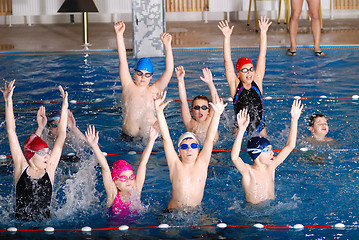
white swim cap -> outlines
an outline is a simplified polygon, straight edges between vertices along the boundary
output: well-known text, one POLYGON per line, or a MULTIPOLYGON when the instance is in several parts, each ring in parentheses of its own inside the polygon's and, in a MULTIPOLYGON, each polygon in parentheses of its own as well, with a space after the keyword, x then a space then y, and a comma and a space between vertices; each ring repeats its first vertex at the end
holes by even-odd
POLYGON ((186 139, 190 138, 195 140, 198 144, 200 143, 198 139, 194 133, 190 132, 186 132, 184 133, 179 137, 178 142, 178 147, 180 147, 181 142, 186 139))

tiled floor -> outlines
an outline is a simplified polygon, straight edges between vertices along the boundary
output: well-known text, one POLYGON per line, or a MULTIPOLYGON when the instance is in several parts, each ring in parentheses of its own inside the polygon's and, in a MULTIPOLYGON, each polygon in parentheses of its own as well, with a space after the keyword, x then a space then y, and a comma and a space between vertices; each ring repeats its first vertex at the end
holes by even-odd
MULTIPOLYGON (((82 28, 82 24, 70 24, 63 24, 35 25, 30 26, 24 25, 14 25, 11 27, 4 25, 0 25, 0 52, 30 52, 53 51, 76 50, 83 50, 82 28)), ((221 33, 217 27, 218 22, 214 21, 208 23, 200 22, 167 22, 167 31, 173 34, 173 48, 204 47, 222 47, 223 38, 221 33)), ((324 20, 324 26, 321 41, 321 46, 346 45, 359 45, 359 19, 339 19, 337 20, 324 20)), ((116 44, 115 36, 112 23, 89 23, 89 41, 92 45, 88 48, 91 50, 116 50, 116 44)), ((248 27, 245 21, 233 21, 229 24, 235 25, 234 31, 232 37, 232 47, 257 47, 259 42, 259 34, 255 32, 254 21, 248 27)), ((274 21, 269 30, 268 35, 268 46, 275 46, 284 47, 289 46, 289 35, 285 24, 278 24, 274 21)), ((301 19, 297 42, 299 46, 311 46, 313 42, 310 30, 310 21, 301 19)), ((131 23, 126 23, 126 30, 125 35, 127 48, 132 49, 132 28, 131 23)))

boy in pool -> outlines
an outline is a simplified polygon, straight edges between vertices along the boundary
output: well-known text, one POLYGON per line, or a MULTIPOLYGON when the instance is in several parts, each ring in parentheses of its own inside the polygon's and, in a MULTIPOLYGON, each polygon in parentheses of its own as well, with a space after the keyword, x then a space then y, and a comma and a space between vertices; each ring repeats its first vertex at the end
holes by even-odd
POLYGON ((14 181, 16 185, 16 202, 15 217, 25 221, 39 221, 50 217, 50 208, 52 195, 52 191, 55 177, 55 172, 59 162, 63 146, 66 136, 66 127, 68 111, 68 94, 59 86, 63 102, 62 104, 61 115, 58 127, 58 135, 51 151, 46 143, 37 135, 33 134, 26 140, 23 154, 15 129, 15 122, 12 97, 15 86, 14 87, 15 79, 7 85, 5 82, 5 88, 0 90, 3 94, 5 102, 5 108, 6 126, 12 158, 14 162, 14 181))
POLYGON ((112 173, 105 157, 98 145, 99 137, 99 133, 95 131, 95 127, 90 125, 85 133, 86 138, 94 153, 102 169, 102 175, 107 197, 107 201, 106 206, 108 209, 110 216, 124 215, 128 215, 132 213, 135 213, 140 209, 141 205, 140 196, 145 179, 146 171, 146 166, 159 131, 158 132, 157 126, 151 126, 147 145, 142 154, 140 162, 137 171, 137 177, 136 177, 130 164, 123 160, 118 160, 113 164, 112 173))
POLYGON ((153 99, 153 95, 163 91, 167 86, 172 76, 174 65, 173 55, 171 46, 172 36, 167 33, 161 33, 161 39, 165 48, 166 56, 166 68, 161 77, 150 86, 150 81, 152 80, 153 68, 151 61, 147 58, 143 58, 138 61, 135 68, 134 81, 132 79, 129 69, 123 35, 125 30, 125 25, 123 21, 120 22, 115 24, 114 28, 116 33, 119 62, 119 74, 122 87, 122 96, 123 122, 122 128, 123 134, 123 139, 132 139, 132 137, 148 137, 149 127, 153 125, 156 121, 153 99))
POLYGON ((244 163, 242 159, 239 157, 243 136, 250 121, 250 117, 246 109, 240 110, 237 115, 238 131, 231 153, 231 158, 235 166, 242 175, 242 185, 245 192, 246 201, 253 204, 258 204, 264 201, 276 198, 275 197, 275 189, 274 185, 275 169, 284 161, 294 148, 296 144, 298 122, 303 106, 300 101, 294 100, 291 110, 291 125, 286 145, 284 147, 277 156, 274 156, 272 146, 268 140, 263 137, 252 137, 247 144, 247 151, 253 161, 252 165, 244 163))
MULTIPOLYGON (((185 72, 183 66, 179 66, 175 69, 178 82, 178 88, 181 105, 181 114, 184 125, 187 132, 193 132, 198 138, 201 143, 203 143, 210 123, 214 112, 209 105, 209 101, 207 97, 202 95, 199 95, 194 98, 192 102, 192 107, 191 111, 194 117, 192 118, 188 104, 187 100, 185 84, 184 80, 185 72)), ((207 68, 203 68, 202 71, 204 77, 200 76, 201 80, 207 84, 210 90, 211 98, 214 99, 214 96, 218 95, 217 91, 213 82, 212 72, 207 68)), ((215 137, 215 142, 219 141, 218 140, 218 130, 215 137)))
POLYGON ((173 145, 163 111, 169 102, 165 102, 166 92, 163 95, 159 94, 155 100, 155 107, 158 119, 160 131, 162 135, 165 154, 169 170, 170 178, 172 185, 172 197, 168 205, 167 209, 176 209, 186 207, 195 207, 201 204, 204 192, 205 185, 207 177, 208 167, 210 161, 215 137, 219 123, 220 117, 224 109, 227 104, 224 104, 222 99, 219 99, 218 95, 215 96, 212 103, 210 103, 214 113, 207 131, 206 137, 203 145, 203 149, 200 152, 199 145, 199 141, 193 133, 187 132, 180 136, 178 142, 178 153, 173 145))
POLYGON ((334 139, 325 135, 327 135, 329 131, 329 127, 325 115, 318 113, 311 115, 309 122, 309 129, 311 133, 311 136, 305 138, 304 140, 309 143, 314 143, 330 142, 334 141, 334 139))
MULTIPOLYGON (((57 109, 49 111, 47 118, 46 115, 45 107, 41 106, 37 113, 37 120, 38 126, 35 132, 35 134, 39 136, 51 147, 53 144, 57 136, 57 129, 59 122, 60 118, 61 110, 57 109), (48 127, 46 130, 46 126, 48 127)), ((79 144, 79 142, 85 143, 86 139, 82 132, 80 131, 76 125, 76 121, 71 111, 68 109, 68 116, 67 127, 71 134, 67 134, 65 144, 73 146, 75 144, 79 144)))
POLYGON ((225 74, 230 90, 230 94, 233 100, 235 114, 236 116, 241 109, 248 109, 248 113, 251 121, 247 129, 247 133, 250 135, 254 135, 267 136, 265 125, 265 119, 263 109, 262 97, 263 91, 263 79, 265 72, 267 41, 267 31, 272 22, 269 22, 269 19, 265 17, 261 17, 259 21, 260 33, 260 40, 259 53, 257 61, 256 69, 255 69, 251 60, 246 57, 239 58, 236 64, 236 72, 235 72, 231 56, 231 52, 230 39, 234 26, 230 27, 229 26, 227 21, 220 21, 218 27, 221 30, 224 36, 223 50, 224 56, 225 74))

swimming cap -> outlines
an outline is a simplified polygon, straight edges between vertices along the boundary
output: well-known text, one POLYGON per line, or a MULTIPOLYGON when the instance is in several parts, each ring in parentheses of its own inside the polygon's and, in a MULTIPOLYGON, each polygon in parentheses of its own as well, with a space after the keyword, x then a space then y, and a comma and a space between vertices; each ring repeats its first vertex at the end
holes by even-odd
POLYGON ((153 73, 153 66, 151 60, 148 58, 141 58, 137 63, 135 69, 135 70, 140 71, 140 70, 144 70, 150 73, 153 73))
POLYGON ((242 65, 251 64, 253 65, 252 61, 247 57, 241 57, 243 58, 239 58, 237 61, 236 66, 236 70, 238 71, 244 66, 242 65))
POLYGON ((38 151, 45 148, 48 148, 48 146, 45 141, 43 141, 40 137, 35 134, 32 134, 31 136, 26 139, 24 146, 24 152, 27 159, 30 160, 33 156, 35 153, 32 151, 38 151))
POLYGON ((56 120, 60 120, 61 112, 61 110, 57 109, 55 110, 51 110, 48 114, 48 122, 51 122, 56 120))
POLYGON ((253 137, 248 140, 247 147, 247 151, 251 158, 254 160, 261 154, 263 149, 270 145, 270 143, 266 138, 256 136, 258 137, 253 137))
POLYGON ((123 171, 131 170, 132 172, 133 170, 130 164, 129 164, 124 160, 119 160, 115 162, 114 163, 112 169, 112 178, 113 182, 123 171))
POLYGON ((178 142, 178 146, 179 148, 183 140, 190 138, 195 140, 198 144, 200 143, 198 139, 194 133, 190 132, 186 132, 184 133, 179 137, 178 142))

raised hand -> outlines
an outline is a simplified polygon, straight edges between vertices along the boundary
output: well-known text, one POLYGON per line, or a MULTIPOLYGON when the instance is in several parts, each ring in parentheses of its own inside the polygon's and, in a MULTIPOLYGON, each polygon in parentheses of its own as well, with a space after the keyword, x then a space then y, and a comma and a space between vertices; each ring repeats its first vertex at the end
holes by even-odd
POLYGON ((125 23, 122 21, 120 22, 115 23, 114 28, 114 29, 117 35, 118 34, 123 35, 125 30, 125 23))
POLYGON ((238 112, 237 117, 238 128, 241 130, 241 129, 246 130, 247 126, 248 127, 250 120, 249 113, 248 115, 248 111, 247 109, 243 109, 238 112))
POLYGON ((179 66, 175 68, 176 75, 178 80, 183 80, 185 76, 185 71, 183 67, 184 66, 179 66))
POLYGON ((15 86, 14 87, 15 80, 13 80, 8 84, 4 83, 4 90, 0 89, 3 94, 4 100, 7 101, 12 99, 13 93, 15 86))
POLYGON ((217 26, 222 32, 225 37, 230 37, 232 33, 234 26, 230 27, 229 26, 227 20, 223 21, 220 21, 218 25, 217 26))
POLYGON ((86 132, 85 133, 86 139, 90 146, 92 147, 97 145, 99 140, 99 132, 96 132, 95 127, 94 125, 89 125, 86 132))
POLYGON ((213 77, 211 72, 210 69, 206 68, 202 69, 202 70, 204 77, 200 76, 200 79, 204 82, 208 84, 209 83, 213 82, 213 77))
POLYGON ((269 18, 268 18, 265 16, 261 16, 261 18, 262 19, 258 20, 260 30, 262 31, 260 32, 267 32, 267 31, 269 27, 272 23, 273 22, 269 22, 269 18))
POLYGON ((38 125, 39 128, 44 129, 47 123, 46 111, 44 106, 40 106, 39 110, 37 112, 37 117, 36 117, 38 125))
POLYGON ((227 103, 225 104, 224 105, 223 100, 221 97, 220 99, 218 95, 215 95, 214 101, 210 103, 210 104, 215 112, 216 113, 220 115, 222 114, 224 110, 227 105, 227 103))
POLYGON ((154 102, 156 111, 163 111, 164 109, 170 101, 165 102, 165 100, 167 92, 165 91, 161 93, 157 93, 155 97, 154 98, 154 102))
POLYGON ((165 46, 170 45, 171 45, 172 37, 172 35, 168 33, 162 33, 160 37, 162 42, 165 46))
POLYGON ((301 114, 303 107, 303 105, 302 105, 300 100, 299 99, 295 99, 293 102, 292 107, 290 112, 291 114, 292 119, 298 120, 301 114))

